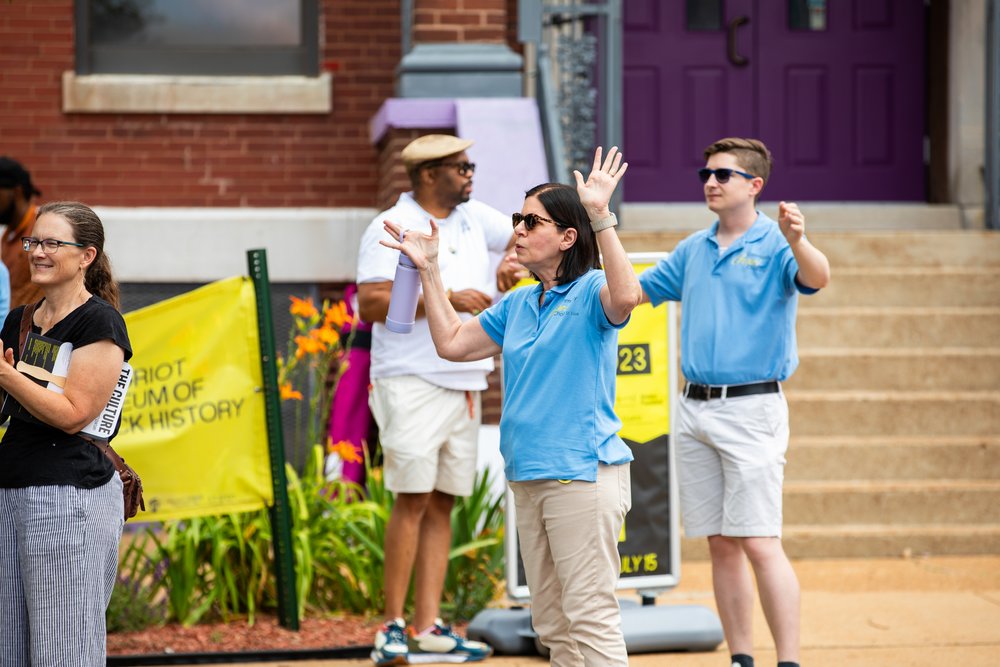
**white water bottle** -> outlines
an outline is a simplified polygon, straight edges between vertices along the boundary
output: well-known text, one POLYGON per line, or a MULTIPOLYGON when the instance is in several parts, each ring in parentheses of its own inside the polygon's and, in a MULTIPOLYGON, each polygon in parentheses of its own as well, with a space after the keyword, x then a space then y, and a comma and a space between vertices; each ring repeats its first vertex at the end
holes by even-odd
MULTIPOLYGON (((410 333, 414 326, 420 283, 419 272, 406 253, 400 252, 390 297, 390 301, 385 326, 389 331, 402 334, 410 333)), ((400 242, 402 242, 405 232, 400 232, 400 242)))

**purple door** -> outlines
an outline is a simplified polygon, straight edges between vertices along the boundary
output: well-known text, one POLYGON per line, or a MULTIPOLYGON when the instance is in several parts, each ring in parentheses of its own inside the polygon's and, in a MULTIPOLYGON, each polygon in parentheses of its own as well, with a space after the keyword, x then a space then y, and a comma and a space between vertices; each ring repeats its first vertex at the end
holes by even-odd
POLYGON ((701 201, 701 189, 694 172, 703 165, 702 149, 714 140, 726 136, 750 136, 762 139, 774 153, 775 171, 763 194, 766 200, 924 201, 925 72, 924 3, 912 0, 627 0, 624 4, 624 144, 630 167, 623 198, 633 202, 701 201))

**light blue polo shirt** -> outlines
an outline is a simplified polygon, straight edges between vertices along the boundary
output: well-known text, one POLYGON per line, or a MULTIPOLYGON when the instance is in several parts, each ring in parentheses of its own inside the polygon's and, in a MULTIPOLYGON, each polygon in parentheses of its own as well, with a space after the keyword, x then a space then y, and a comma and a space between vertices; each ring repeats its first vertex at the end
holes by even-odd
POLYGON ((713 385, 741 384, 773 380, 785 381, 798 366, 795 326, 798 293, 810 294, 818 291, 800 284, 796 279, 798 265, 776 222, 759 212, 755 223, 720 256, 717 240, 718 221, 710 228, 693 234, 682 241, 672 253, 639 276, 640 284, 654 305, 669 300, 682 302, 681 352, 683 373, 690 382, 713 385))
POLYGON ((548 479, 596 481, 598 462, 613 465, 632 461, 632 452, 617 434, 622 424, 614 412, 618 330, 625 325, 612 325, 604 313, 599 294, 606 281, 604 271, 594 269, 568 284, 556 286, 546 292, 543 306, 538 306, 542 285, 518 288, 478 316, 482 327, 503 350, 504 399, 500 430, 500 449, 505 461, 505 473, 509 482, 548 479))

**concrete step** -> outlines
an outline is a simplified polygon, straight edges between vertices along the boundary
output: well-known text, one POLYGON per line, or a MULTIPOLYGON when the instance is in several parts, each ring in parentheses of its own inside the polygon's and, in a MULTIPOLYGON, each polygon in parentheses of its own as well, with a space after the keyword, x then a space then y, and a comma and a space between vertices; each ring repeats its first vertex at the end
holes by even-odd
POLYGON ((941 307, 935 308, 818 307, 800 309, 797 329, 799 347, 967 347, 993 347, 1000 338, 1000 307, 941 307))
POLYGON ((788 396, 792 437, 811 436, 892 436, 911 437, 936 436, 988 437, 1000 434, 1000 392, 929 392, 798 391, 788 396))
MULTIPOLYGON (((870 233, 874 231, 908 233, 919 231, 959 231, 963 229, 963 215, 960 207, 952 204, 840 202, 798 202, 806 217, 807 230, 812 234, 834 232, 853 232, 870 233)), ((630 231, 697 230, 709 225, 715 219, 703 202, 663 203, 626 203, 621 204, 620 220, 623 228, 630 231)), ((775 221, 778 216, 778 202, 761 201, 757 208, 775 221)))
POLYGON ((942 523, 983 524, 1000 524, 1000 480, 961 480, 931 479, 903 481, 829 481, 786 482, 784 488, 784 521, 786 525, 879 524, 900 526, 910 524, 942 523))
MULTIPOLYGON (((837 271, 847 267, 1000 267, 1000 233, 980 230, 940 231, 825 232, 809 230, 807 221, 807 231, 811 242, 829 258, 835 278, 837 271)), ((629 230, 626 226, 620 235, 627 252, 663 252, 672 250, 690 231, 629 230)))
POLYGON ((895 348, 805 348, 799 350, 800 366, 784 386, 787 393, 791 394, 799 390, 812 390, 933 391, 937 390, 972 391, 990 391, 1000 388, 1000 347, 976 348, 895 348))
POLYGON ((1000 437, 899 437, 895 436, 850 438, 843 436, 833 435, 822 437, 808 437, 794 438, 788 451, 785 478, 790 483, 822 480, 831 481, 886 481, 893 480, 904 481, 938 479, 993 480, 1000 479, 1000 437))
POLYGON ((825 307, 876 307, 997 306, 1000 302, 1000 267, 934 267, 916 266, 912 267, 833 267, 830 284, 818 293, 799 299, 800 308, 825 307))
MULTIPOLYGON (((864 558, 908 556, 994 554, 1000 553, 1000 525, 962 524, 950 523, 909 524, 902 526, 880 524, 802 525, 785 525, 782 540, 786 553, 792 558, 864 558)), ((702 561, 708 559, 707 540, 703 538, 681 540, 682 569, 684 561, 702 561)))
POLYGON ((1000 266, 1000 233, 980 230, 951 231, 836 232, 809 234, 809 238, 829 259, 833 268, 857 266, 886 267, 890 266, 905 267, 996 267, 1000 266))

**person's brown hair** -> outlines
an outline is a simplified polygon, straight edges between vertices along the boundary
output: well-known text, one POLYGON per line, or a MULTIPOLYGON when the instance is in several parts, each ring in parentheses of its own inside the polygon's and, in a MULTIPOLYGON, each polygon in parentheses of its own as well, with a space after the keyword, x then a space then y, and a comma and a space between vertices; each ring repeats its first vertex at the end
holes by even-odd
POLYGON ((119 285, 113 277, 110 261, 104 251, 105 234, 102 222, 91 208, 79 202, 62 201, 46 203, 39 208, 37 216, 49 213, 60 216, 70 223, 73 230, 73 241, 80 243, 87 247, 94 247, 97 252, 95 259, 88 267, 85 276, 85 287, 90 293, 98 296, 113 305, 116 309, 120 309, 120 296, 119 285))
POLYGON ((756 139, 730 137, 718 140, 707 147, 703 153, 706 160, 711 156, 720 153, 730 153, 734 155, 740 167, 756 177, 763 179, 765 186, 769 178, 773 164, 772 155, 764 143, 756 139))

